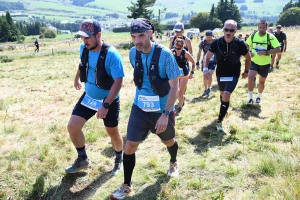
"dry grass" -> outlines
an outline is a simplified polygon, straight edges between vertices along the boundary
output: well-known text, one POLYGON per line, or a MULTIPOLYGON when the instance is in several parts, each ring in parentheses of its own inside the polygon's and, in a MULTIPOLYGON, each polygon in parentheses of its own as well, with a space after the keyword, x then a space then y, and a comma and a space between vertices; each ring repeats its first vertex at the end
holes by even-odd
MULTIPOLYGON (((300 94, 299 65, 296 61, 300 56, 298 49, 300 38, 299 30, 288 30, 288 52, 284 54, 281 62, 280 69, 276 69, 269 75, 262 98, 261 106, 250 107, 245 106, 248 99, 247 80, 241 80, 233 94, 228 118, 224 120, 225 134, 216 133, 214 124, 219 108, 219 93, 214 85, 213 94, 209 99, 198 98, 203 90, 201 73, 196 71, 194 79, 189 81, 186 104, 181 114, 176 118, 177 138, 180 148, 178 154, 180 166, 180 177, 168 179, 166 175, 169 157, 166 149, 154 135, 150 135, 148 139, 141 144, 137 152, 137 163, 133 176, 133 183, 136 193, 133 199, 300 199, 299 179, 300 167, 299 163, 300 149, 300 94)), ((93 165, 91 170, 75 175, 65 175, 64 168, 73 162, 76 152, 65 129, 72 110, 82 92, 73 89, 73 79, 77 68, 78 52, 67 51, 50 54, 15 56, 13 62, 0 63, 1 94, 0 101, 0 145, 1 149, 0 164, 0 199, 108 199, 109 194, 115 191, 123 181, 122 174, 113 177, 108 174, 112 164, 113 153, 109 138, 106 136, 102 122, 94 118, 87 123, 84 129, 87 140, 87 151, 93 165)), ((134 87, 132 81, 132 69, 128 62, 128 50, 120 50, 125 64, 126 75, 121 92, 121 111, 120 130, 125 138, 128 118, 134 94, 134 87)), ((198 43, 195 39, 193 43, 195 58, 198 43)), ((8 53, 18 54, 25 50, 17 49, 8 53)), ((78 48, 80 43, 71 44, 78 48)), ((66 43, 59 48, 65 48, 66 43)))

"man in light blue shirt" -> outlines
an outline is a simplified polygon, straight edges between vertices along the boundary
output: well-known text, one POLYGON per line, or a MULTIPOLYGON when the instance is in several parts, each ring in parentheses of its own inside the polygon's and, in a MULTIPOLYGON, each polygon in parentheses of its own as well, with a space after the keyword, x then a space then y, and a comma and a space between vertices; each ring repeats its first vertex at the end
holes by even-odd
POLYGON ((168 176, 178 176, 178 164, 176 158, 177 157, 178 145, 175 139, 175 133, 174 104, 176 99, 176 95, 178 87, 178 78, 180 71, 174 57, 169 49, 151 41, 151 37, 154 32, 154 26, 149 20, 142 18, 137 18, 132 23, 130 31, 133 42, 135 46, 130 51, 129 55, 131 64, 134 68, 134 80, 136 87, 136 94, 129 119, 127 131, 127 139, 123 155, 124 177, 124 183, 114 194, 110 195, 110 199, 123 199, 134 193, 131 181, 132 174, 135 164, 135 153, 140 142, 145 140, 150 131, 156 134, 166 146, 171 158, 168 172, 168 176))

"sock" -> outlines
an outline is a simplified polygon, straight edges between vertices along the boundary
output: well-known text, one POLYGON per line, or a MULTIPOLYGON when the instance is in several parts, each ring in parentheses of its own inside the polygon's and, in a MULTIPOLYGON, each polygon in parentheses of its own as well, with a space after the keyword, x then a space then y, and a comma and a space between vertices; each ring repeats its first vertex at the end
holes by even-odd
POLYGON ((115 151, 116 159, 117 160, 123 159, 122 158, 122 151, 123 153, 122 149, 120 152, 115 151))
POLYGON ((81 158, 85 159, 87 158, 86 149, 85 151, 85 146, 84 146, 80 148, 76 148, 78 155, 78 157, 83 157, 81 158))
POLYGON ((171 147, 167 147, 169 153, 171 157, 170 162, 174 162, 178 161, 176 160, 178 148, 178 144, 176 140, 175 142, 171 147))
POLYGON ((261 97, 261 93, 258 93, 257 98, 260 98, 261 97))
POLYGON ((249 95, 249 98, 252 99, 253 99, 253 91, 248 91, 249 95))
POLYGON ((225 117, 226 114, 229 107, 229 101, 227 102, 222 101, 220 108, 220 113, 219 114, 218 121, 222 122, 224 117, 225 117))
POLYGON ((131 181, 132 175, 135 165, 136 158, 135 157, 135 153, 130 155, 125 155, 127 154, 123 153, 123 159, 124 175, 124 184, 128 184, 126 185, 131 186, 131 181))

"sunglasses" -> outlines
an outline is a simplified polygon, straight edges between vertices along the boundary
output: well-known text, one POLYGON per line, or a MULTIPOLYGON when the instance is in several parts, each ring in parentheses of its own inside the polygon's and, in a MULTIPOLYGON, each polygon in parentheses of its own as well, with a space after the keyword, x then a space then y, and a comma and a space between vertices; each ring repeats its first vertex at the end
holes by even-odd
POLYGON ((181 50, 181 48, 177 48, 175 47, 176 50, 181 50))
POLYGON ((227 32, 231 32, 231 33, 235 31, 235 29, 230 29, 224 28, 224 31, 227 32))

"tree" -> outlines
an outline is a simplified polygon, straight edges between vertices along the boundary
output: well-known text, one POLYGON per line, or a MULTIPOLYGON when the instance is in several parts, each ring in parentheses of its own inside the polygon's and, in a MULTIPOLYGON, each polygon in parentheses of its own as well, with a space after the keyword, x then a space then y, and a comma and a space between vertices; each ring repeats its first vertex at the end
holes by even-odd
POLYGON ((277 23, 282 25, 287 26, 299 25, 300 23, 300 8, 298 7, 294 7, 285 11, 281 14, 277 23))
POLYGON ((215 8, 213 3, 212 6, 210 13, 210 18, 214 18, 215 16, 215 8))
POLYGON ((199 28, 201 30, 213 29, 217 27, 221 27, 222 26, 222 22, 219 19, 215 18, 210 18, 210 17, 209 13, 205 12, 201 12, 193 16, 190 20, 190 26, 193 27, 199 28))
POLYGON ((9 12, 8 10, 6 13, 5 19, 6 17, 6 21, 9 26, 7 38, 7 41, 17 41, 17 39, 18 39, 20 35, 20 31, 18 29, 16 25, 13 21, 9 12))
POLYGON ((239 30, 242 26, 242 19, 238 9, 237 5, 236 5, 234 0, 230 0, 230 2, 227 1, 229 0, 220 0, 216 8, 216 12, 218 19, 220 19, 224 25, 225 20, 232 19, 236 21, 237 23, 237 27, 239 30))
POLYGON ((146 8, 151 7, 155 5, 156 0, 137 0, 137 3, 131 2, 132 6, 127 7, 128 11, 131 12, 131 15, 126 16, 129 18, 137 19, 135 18, 143 18, 150 19, 153 12, 154 11, 146 8))
POLYGON ((282 14, 285 10, 286 11, 291 8, 298 7, 300 7, 300 0, 297 1, 299 2, 294 2, 294 4, 292 0, 291 0, 283 7, 282 14))

